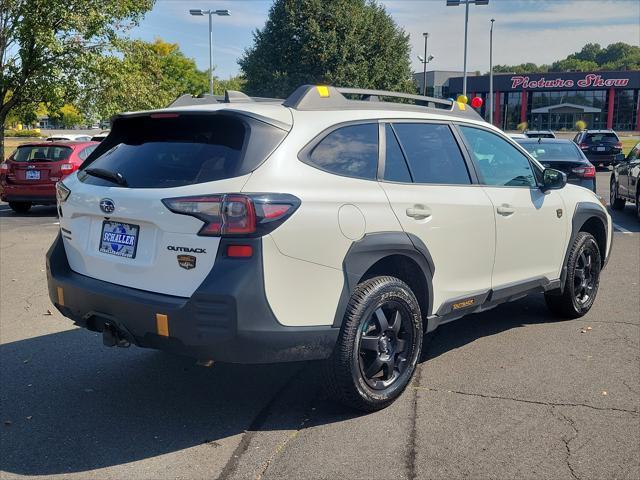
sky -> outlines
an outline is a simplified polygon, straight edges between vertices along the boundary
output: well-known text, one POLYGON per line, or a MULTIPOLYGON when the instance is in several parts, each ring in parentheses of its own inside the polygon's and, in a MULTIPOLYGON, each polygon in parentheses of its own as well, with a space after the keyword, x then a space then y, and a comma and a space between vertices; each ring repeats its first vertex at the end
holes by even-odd
MULTIPOLYGON (((491 0, 487 6, 470 5, 468 70, 486 72, 489 68, 489 35, 490 19, 494 17, 494 64, 551 63, 579 50, 588 42, 597 43, 603 46, 620 41, 640 46, 640 0, 491 0)), ((240 73, 237 60, 246 48, 252 45, 254 31, 264 26, 272 0, 158 0, 153 10, 129 33, 131 37, 152 41, 158 37, 172 43, 177 43, 187 56, 195 59, 199 69, 208 69, 208 17, 189 16, 188 9, 230 9, 230 17, 214 17, 214 63, 216 75, 225 79, 240 73)), ((464 6, 447 7, 445 0, 380 0, 400 28, 410 35, 412 67, 414 71, 421 71, 422 67, 416 55, 422 55, 424 47, 423 32, 429 32, 428 53, 436 58, 429 64, 429 70, 463 70, 464 6)))

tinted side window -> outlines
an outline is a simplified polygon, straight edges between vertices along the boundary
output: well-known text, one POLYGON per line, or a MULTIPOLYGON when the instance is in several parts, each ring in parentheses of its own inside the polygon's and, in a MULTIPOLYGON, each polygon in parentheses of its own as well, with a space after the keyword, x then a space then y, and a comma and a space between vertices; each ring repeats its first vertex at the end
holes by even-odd
POLYGON ((371 179, 377 179, 378 149, 378 123, 345 126, 331 132, 314 147, 309 156, 309 163, 321 169, 340 175, 358 178, 371 179))
POLYGON ((522 186, 531 187, 536 186, 534 172, 528 158, 509 143, 497 135, 482 129, 460 126, 461 131, 465 138, 471 153, 482 175, 485 184, 497 186, 522 186))
POLYGON ((89 155, 94 151, 97 146, 98 145, 92 145, 88 147, 87 147, 81 151, 80 151, 78 155, 80 159, 85 160, 86 160, 89 155))
POLYGON ((403 154, 391 125, 387 124, 385 128, 385 132, 386 150, 384 172, 383 178, 390 181, 411 183, 412 179, 410 174, 403 154))
POLYGON ((463 157, 449 127, 445 125, 422 123, 398 123, 393 125, 406 154, 411 174, 415 183, 438 184, 470 184, 471 180, 463 157))

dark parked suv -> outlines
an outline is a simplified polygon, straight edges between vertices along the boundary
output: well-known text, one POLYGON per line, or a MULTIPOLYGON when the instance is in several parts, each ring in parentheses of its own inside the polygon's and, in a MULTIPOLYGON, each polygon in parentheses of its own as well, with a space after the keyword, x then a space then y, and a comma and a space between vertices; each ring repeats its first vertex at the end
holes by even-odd
POLYGON ((616 133, 612 130, 583 130, 574 137, 574 142, 578 145, 590 162, 597 167, 613 165, 615 161, 622 152, 622 144, 616 133))

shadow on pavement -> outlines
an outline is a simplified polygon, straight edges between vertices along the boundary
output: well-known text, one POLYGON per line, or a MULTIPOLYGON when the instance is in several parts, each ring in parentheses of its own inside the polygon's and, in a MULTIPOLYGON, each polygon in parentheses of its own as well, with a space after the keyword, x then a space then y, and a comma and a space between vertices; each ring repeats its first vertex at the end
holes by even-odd
MULTIPOLYGON (((134 462, 222 439, 249 430, 298 430, 300 404, 314 402, 313 396, 325 396, 316 372, 317 363, 246 366, 217 364, 212 368, 197 367, 192 360, 134 347, 127 349, 105 348, 97 334, 76 329, 0 345, 0 404, 1 470, 22 475, 46 475, 79 472, 134 462), (288 407, 272 413, 271 399, 288 383, 307 382, 295 390, 309 392, 287 400, 288 407)), ((527 324, 552 320, 540 297, 536 296, 439 327, 427 345, 426 359, 433 358, 478 339, 527 324)), ((361 415, 324 400, 319 406, 314 423, 333 423, 361 415)))
POLYGON ((57 217, 57 211, 55 205, 43 206, 33 206, 28 212, 24 213, 17 213, 12 210, 7 204, 2 204, 0 207, 0 217, 26 218, 33 217, 57 217))
MULTIPOLYGON (((608 207, 609 214, 610 214, 614 223, 619 227, 621 227, 630 232, 636 233, 640 232, 640 222, 637 217, 635 207, 635 205, 628 203, 623 210, 616 211, 608 207)), ((614 229, 618 227, 614 227, 614 229)))

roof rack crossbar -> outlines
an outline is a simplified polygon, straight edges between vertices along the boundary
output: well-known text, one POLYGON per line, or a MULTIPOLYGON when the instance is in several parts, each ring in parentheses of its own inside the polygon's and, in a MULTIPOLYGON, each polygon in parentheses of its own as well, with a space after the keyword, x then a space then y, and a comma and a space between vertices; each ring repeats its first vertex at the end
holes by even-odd
POLYGON ((366 100, 373 101, 379 101, 377 97, 385 97, 405 99, 413 100, 417 102, 421 102, 430 103, 436 105, 442 105, 448 107, 452 107, 452 101, 419 95, 387 91, 351 88, 336 87, 337 91, 343 94, 349 94, 362 95, 366 100))

